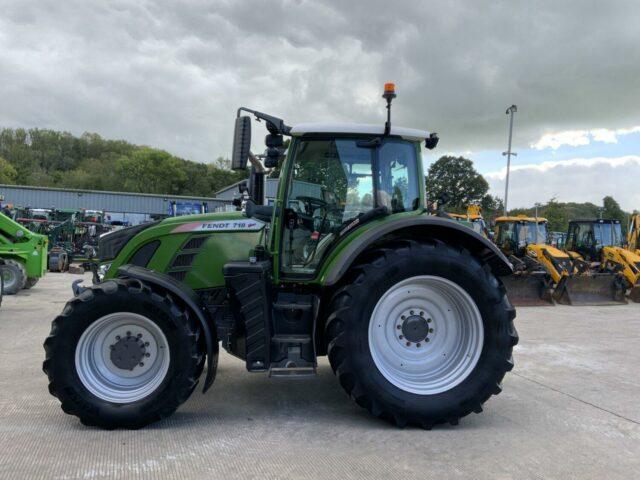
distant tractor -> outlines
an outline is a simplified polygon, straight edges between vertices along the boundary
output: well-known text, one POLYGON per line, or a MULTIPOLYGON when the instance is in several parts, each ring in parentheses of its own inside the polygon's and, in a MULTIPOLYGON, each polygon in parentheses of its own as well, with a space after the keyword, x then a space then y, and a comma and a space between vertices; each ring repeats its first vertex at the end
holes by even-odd
POLYGON ((317 357, 326 355, 346 394, 372 414, 400 425, 416 424, 427 429, 444 422, 455 424, 501 391, 502 377, 513 368, 512 350, 518 339, 513 322, 516 313, 506 296, 501 277, 511 274, 511 265, 495 245, 471 229, 450 220, 427 215, 421 147, 435 148, 438 136, 427 131, 390 126, 390 106, 395 94, 392 83, 385 86, 388 115, 386 125, 340 124, 301 124, 291 127, 278 117, 241 107, 235 125, 232 167, 242 172, 251 161, 250 194, 244 211, 183 216, 118 230, 101 237, 99 247, 101 265, 93 286, 74 285, 75 296, 55 320, 45 346, 49 391, 61 401, 63 411, 78 416, 84 424, 112 428, 138 428, 171 415, 192 393, 205 369, 203 392, 214 383, 219 345, 244 362, 249 372, 268 372, 270 376, 290 378, 316 375, 317 357), (276 166, 283 155, 283 136, 291 137, 274 206, 262 205, 265 170, 276 166), (264 123, 268 131, 264 163, 251 153, 251 119, 245 112, 264 123))

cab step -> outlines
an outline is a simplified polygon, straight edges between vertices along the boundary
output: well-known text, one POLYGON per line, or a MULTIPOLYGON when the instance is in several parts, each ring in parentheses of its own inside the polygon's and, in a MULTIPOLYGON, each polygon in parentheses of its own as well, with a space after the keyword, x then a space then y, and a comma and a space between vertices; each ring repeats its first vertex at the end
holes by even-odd
POLYGON ((316 367, 310 366, 303 367, 273 367, 269 369, 269 377, 274 378, 300 378, 316 376, 317 374, 316 367))

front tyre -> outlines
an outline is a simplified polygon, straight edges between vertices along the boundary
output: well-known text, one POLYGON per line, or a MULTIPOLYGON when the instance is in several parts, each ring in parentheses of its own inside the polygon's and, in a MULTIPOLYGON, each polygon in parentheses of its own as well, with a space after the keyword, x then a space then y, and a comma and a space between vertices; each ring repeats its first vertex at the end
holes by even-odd
POLYGON ((170 415, 187 399, 196 386, 204 356, 199 340, 198 328, 189 311, 184 309, 165 291, 153 289, 149 286, 136 280, 117 279, 95 285, 68 302, 61 315, 54 320, 51 332, 44 345, 46 353, 43 369, 48 376, 50 393, 59 399, 65 412, 79 417, 82 423, 107 428, 140 428, 170 415))
POLYGON ((464 250, 436 241, 429 243, 404 241, 369 252, 350 272, 345 285, 334 294, 327 322, 328 353, 330 362, 342 386, 355 401, 376 416, 387 418, 399 425, 416 424, 426 428, 445 422, 456 424, 461 417, 482 410, 482 404, 492 395, 501 392, 501 379, 513 367, 512 350, 518 339, 513 323, 515 311, 506 298, 504 288, 487 267, 464 250))

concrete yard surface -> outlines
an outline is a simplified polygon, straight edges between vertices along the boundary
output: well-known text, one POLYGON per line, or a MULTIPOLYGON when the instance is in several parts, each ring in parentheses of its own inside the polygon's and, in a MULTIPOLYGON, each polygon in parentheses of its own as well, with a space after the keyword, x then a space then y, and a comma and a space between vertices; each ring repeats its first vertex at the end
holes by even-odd
POLYGON ((350 400, 339 385, 325 358, 321 358, 318 377, 302 380, 270 379, 264 374, 249 374, 241 361, 222 352, 216 382, 205 396, 198 391, 169 419, 138 431, 106 431, 83 426, 76 418, 62 413, 58 400, 49 395, 42 365, 44 354, 42 346, 53 319, 71 295, 70 284, 78 275, 50 273, 31 290, 5 297, 0 310, 0 479, 91 479, 114 478, 193 479, 351 479, 386 478, 409 479, 627 479, 640 478, 640 304, 610 307, 551 307, 519 308, 516 324, 521 340, 514 352, 515 370, 504 379, 502 393, 485 404, 483 413, 464 417, 458 426, 441 426, 429 431, 416 428, 399 429, 374 418, 350 400))

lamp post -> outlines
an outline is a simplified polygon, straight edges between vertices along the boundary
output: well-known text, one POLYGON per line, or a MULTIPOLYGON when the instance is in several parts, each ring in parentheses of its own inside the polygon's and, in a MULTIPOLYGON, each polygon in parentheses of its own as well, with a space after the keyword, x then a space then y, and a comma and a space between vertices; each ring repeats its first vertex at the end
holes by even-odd
POLYGON ((508 208, 508 198, 509 184, 510 170, 511 156, 517 156, 517 153, 511 151, 512 145, 512 139, 513 125, 514 115, 517 111, 517 106, 514 104, 507 108, 505 114, 510 115, 509 128, 508 147, 507 151, 502 153, 503 156, 507 156, 507 164, 506 181, 504 203, 504 216, 507 216, 508 208))

